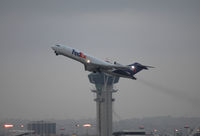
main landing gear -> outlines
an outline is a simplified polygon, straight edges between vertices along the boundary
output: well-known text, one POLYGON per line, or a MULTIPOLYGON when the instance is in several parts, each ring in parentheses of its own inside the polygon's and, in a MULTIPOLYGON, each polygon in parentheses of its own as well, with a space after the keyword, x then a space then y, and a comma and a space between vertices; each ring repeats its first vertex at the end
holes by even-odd
POLYGON ((60 55, 55 51, 56 56, 60 55))

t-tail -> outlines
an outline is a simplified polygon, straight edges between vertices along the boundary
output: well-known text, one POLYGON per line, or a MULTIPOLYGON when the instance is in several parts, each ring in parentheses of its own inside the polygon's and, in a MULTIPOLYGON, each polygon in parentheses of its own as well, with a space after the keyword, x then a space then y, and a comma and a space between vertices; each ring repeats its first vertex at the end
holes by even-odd
POLYGON ((147 70, 150 68, 155 68, 152 66, 146 66, 136 62, 136 63, 128 65, 129 66, 130 66, 133 71, 132 73, 133 79, 137 79, 134 77, 134 75, 144 69, 147 70))

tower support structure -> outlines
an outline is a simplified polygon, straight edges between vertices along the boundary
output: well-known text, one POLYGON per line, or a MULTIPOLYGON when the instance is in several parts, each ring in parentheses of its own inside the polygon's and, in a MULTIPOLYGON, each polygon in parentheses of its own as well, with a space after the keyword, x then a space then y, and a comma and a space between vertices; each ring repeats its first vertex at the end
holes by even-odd
POLYGON ((96 113, 97 135, 100 136, 112 136, 112 103, 114 100, 112 97, 112 93, 117 92, 117 90, 114 90, 113 87, 114 84, 118 83, 119 79, 119 77, 115 77, 107 75, 103 73, 92 73, 88 75, 88 76, 90 83, 94 84, 96 89, 91 91, 97 94, 95 99, 96 103, 96 113))

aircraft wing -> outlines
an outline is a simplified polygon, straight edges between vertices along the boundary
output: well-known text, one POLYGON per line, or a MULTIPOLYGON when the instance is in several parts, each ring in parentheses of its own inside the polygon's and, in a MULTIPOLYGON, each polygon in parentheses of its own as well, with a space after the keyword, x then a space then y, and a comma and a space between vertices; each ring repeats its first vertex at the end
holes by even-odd
POLYGON ((85 64, 85 68, 89 70, 90 69, 92 71, 107 70, 120 69, 124 69, 122 70, 126 69, 130 69, 130 67, 128 66, 119 65, 107 64, 102 64, 90 63, 86 65, 85 64))
POLYGON ((128 66, 118 65, 114 65, 110 64, 112 65, 103 65, 99 66, 103 68, 101 69, 124 69, 122 70, 126 69, 130 69, 130 67, 128 66))

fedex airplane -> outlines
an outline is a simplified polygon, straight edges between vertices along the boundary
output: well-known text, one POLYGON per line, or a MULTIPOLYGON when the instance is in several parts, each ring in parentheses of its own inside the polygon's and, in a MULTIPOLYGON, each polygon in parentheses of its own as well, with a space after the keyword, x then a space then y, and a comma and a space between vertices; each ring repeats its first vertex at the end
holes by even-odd
POLYGON ((73 48, 61 45, 56 45, 52 47, 51 47, 54 51, 56 55, 62 55, 75 60, 78 61, 84 65, 86 71, 95 72, 93 73, 99 72, 103 72, 113 76, 123 77, 126 78, 130 78, 135 80, 137 79, 133 76, 137 73, 144 69, 147 70, 149 69, 147 68, 155 68, 151 66, 146 66, 136 62, 136 63, 128 65, 123 65, 116 62, 115 61, 113 65, 111 62, 107 61, 100 60, 96 58, 86 54, 73 48))

